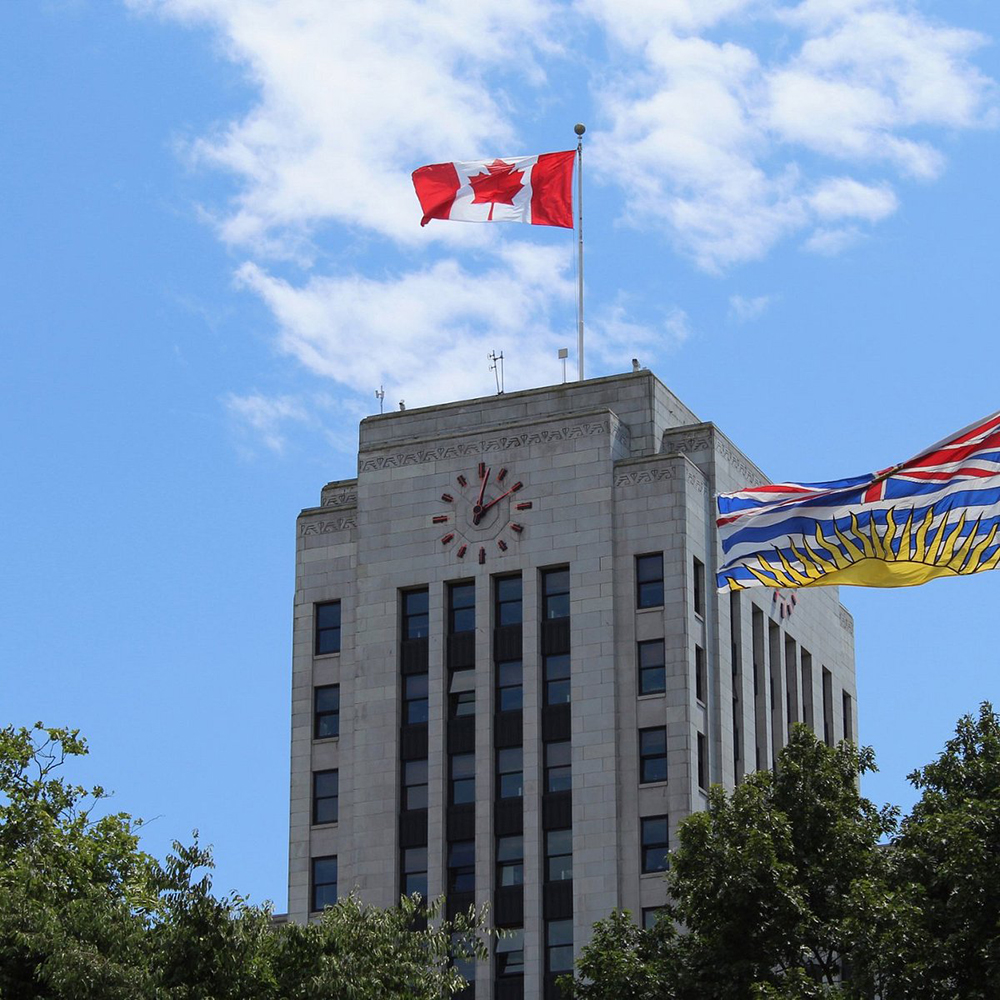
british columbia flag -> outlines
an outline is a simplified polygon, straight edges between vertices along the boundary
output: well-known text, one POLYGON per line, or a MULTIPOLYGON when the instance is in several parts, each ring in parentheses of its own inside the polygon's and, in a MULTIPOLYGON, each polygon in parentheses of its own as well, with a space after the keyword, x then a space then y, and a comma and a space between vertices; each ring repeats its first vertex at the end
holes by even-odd
POLYGON ((1000 410, 936 444, 906 462, 867 475, 821 483, 777 483, 719 495, 717 523, 725 561, 718 573, 719 591, 761 586, 781 588, 833 585, 888 587, 917 585, 939 577, 965 575, 997 567, 1000 560, 1000 410))

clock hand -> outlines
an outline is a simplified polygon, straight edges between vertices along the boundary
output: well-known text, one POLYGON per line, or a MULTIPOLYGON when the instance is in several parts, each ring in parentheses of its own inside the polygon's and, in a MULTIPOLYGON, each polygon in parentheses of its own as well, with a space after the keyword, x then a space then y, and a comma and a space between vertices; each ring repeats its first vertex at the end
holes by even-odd
POLYGON ((482 506, 485 490, 491 473, 491 469, 487 469, 485 473, 476 506, 478 508, 482 506))
POLYGON ((477 525, 485 513, 505 497, 517 491, 522 488, 523 483, 519 481, 506 491, 484 505, 477 505, 473 512, 473 524, 477 525))

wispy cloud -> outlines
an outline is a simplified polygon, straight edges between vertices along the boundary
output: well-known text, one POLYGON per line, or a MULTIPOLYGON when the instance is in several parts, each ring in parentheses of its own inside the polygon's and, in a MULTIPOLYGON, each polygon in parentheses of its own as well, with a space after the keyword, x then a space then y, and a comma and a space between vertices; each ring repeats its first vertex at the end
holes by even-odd
POLYGON ((224 401, 227 409, 241 431, 248 431, 254 440, 258 441, 271 451, 279 454, 284 451, 286 444, 286 433, 284 429, 289 423, 307 423, 310 419, 309 412, 300 400, 292 396, 272 397, 256 392, 244 395, 228 394, 224 401))
POLYGON ((767 309, 773 300, 771 295, 762 295, 754 297, 745 297, 738 294, 730 295, 728 317, 730 321, 738 323, 746 323, 758 319, 767 309))

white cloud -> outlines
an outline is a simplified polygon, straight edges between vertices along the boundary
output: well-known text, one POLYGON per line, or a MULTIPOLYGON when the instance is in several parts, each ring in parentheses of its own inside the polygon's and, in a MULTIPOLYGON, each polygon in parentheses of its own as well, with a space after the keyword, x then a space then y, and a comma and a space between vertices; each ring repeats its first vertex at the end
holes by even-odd
MULTIPOLYGON (((260 101, 248 114, 194 143, 191 152, 199 160, 240 177, 243 186, 229 210, 218 214, 218 226, 225 241, 274 254, 302 255, 303 239, 326 221, 362 227, 403 242, 420 240, 419 215, 409 175, 421 163, 489 154, 510 154, 516 137, 503 90, 489 84, 486 72, 500 64, 508 74, 539 84, 545 79, 535 54, 556 47, 547 28, 553 6, 544 0, 477 1, 431 0, 425 3, 385 0, 374 3, 332 3, 320 0, 131 0, 132 6, 191 23, 209 23, 219 32, 230 60, 243 65, 260 90, 260 101)), ((428 238, 463 243, 483 238, 467 227, 435 227, 428 238)))
POLYGON ((803 244, 804 249, 825 256, 834 256, 846 249, 857 244, 863 238, 861 233, 854 225, 844 227, 818 227, 803 244))
MULTIPOLYGON (((810 176, 816 153, 860 174, 881 167, 911 178, 933 179, 944 168, 944 156, 926 137, 927 128, 969 128, 993 122, 993 84, 968 61, 985 39, 975 33, 931 22, 903 0, 814 0, 789 7, 741 2, 642 4, 622 17, 620 5, 609 0, 591 0, 586 7, 621 47, 617 66, 598 97, 611 129, 594 136, 592 161, 604 180, 625 187, 627 220, 644 228, 668 228, 679 247, 709 272, 764 256, 779 240, 819 222, 828 227, 809 243, 827 249, 845 245, 847 229, 827 225, 839 217, 875 223, 896 209, 897 198, 886 182, 847 176, 823 183, 810 176), (721 42, 691 34, 709 28, 738 37, 741 24, 752 18, 758 26, 770 16, 794 34, 769 59, 734 41, 721 42)), ((852 240, 864 236, 855 225, 852 240)))
POLYGON ((260 393, 255 392, 246 395, 230 394, 225 398, 225 405, 238 424, 247 429, 269 449, 279 454, 283 452, 286 444, 284 428, 288 423, 308 423, 310 419, 308 411, 301 401, 291 396, 269 397, 260 393))
POLYGON ((497 262, 483 271, 447 259, 385 281, 357 274, 337 277, 314 276, 299 287, 271 274, 255 263, 245 263, 238 272, 239 280, 263 299, 280 325, 280 348, 314 373, 365 394, 384 383, 388 399, 405 398, 410 406, 490 392, 493 381, 486 358, 491 350, 504 351, 507 386, 521 388, 559 380, 555 353, 567 338, 555 329, 552 313, 572 303, 576 287, 569 273, 570 261, 564 249, 516 244, 499 249, 497 262))
POLYGON ((730 295, 728 317, 732 322, 743 323, 752 321, 760 317, 770 305, 773 299, 771 295, 764 295, 753 297, 745 297, 738 294, 730 295))

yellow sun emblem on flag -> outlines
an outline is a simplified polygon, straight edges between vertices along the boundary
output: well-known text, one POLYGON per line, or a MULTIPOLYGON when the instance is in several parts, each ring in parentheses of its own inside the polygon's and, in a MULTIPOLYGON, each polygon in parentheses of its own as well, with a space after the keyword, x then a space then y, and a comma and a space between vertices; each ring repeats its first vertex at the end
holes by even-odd
MULTIPOLYGON (((855 514, 850 513, 850 528, 842 530, 835 518, 831 524, 835 540, 828 538, 821 523, 816 524, 814 545, 803 536, 801 550, 793 543, 789 546, 793 560, 776 547, 774 555, 757 554, 758 567, 746 563, 745 568, 763 585, 776 588, 833 585, 890 587, 918 585, 939 577, 965 575, 996 568, 1000 562, 1000 547, 986 556, 997 535, 997 523, 980 539, 980 518, 962 539, 966 519, 964 511, 952 525, 947 514, 941 515, 936 527, 934 508, 929 508, 918 524, 914 508, 898 526, 892 508, 886 510, 886 524, 881 532, 873 517, 863 529, 855 514)), ((734 577, 726 576, 732 590, 746 589, 734 577)))

